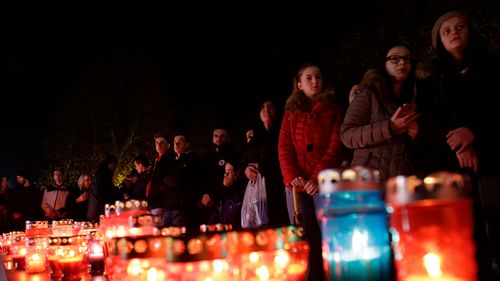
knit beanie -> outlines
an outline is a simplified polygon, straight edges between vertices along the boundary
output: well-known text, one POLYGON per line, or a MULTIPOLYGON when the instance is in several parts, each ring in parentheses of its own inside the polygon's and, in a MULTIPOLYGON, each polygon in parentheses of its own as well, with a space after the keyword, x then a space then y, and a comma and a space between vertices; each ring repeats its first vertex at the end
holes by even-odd
POLYGON ((448 20, 454 17, 461 17, 467 20, 467 16, 463 13, 459 11, 450 11, 440 16, 435 23, 432 29, 431 35, 432 45, 434 49, 437 49, 437 46, 440 39, 439 36, 439 31, 443 23, 448 20))

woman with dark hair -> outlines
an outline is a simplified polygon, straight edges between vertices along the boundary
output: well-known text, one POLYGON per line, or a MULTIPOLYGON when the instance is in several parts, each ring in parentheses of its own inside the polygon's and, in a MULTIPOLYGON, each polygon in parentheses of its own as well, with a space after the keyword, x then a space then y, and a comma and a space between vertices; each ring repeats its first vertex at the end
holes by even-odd
MULTIPOLYGON (((278 151, 280 164, 285 186, 289 195, 296 189, 298 201, 301 208, 302 216, 301 221, 304 227, 306 239, 310 245, 309 264, 307 280, 322 281, 324 277, 321 247, 321 234, 318 222, 316 218, 313 196, 317 195, 318 191, 317 175, 321 170, 329 168, 338 168, 342 160, 342 146, 339 135, 339 131, 342 118, 342 109, 334 100, 334 90, 325 86, 320 68, 313 64, 306 64, 299 68, 293 83, 293 90, 286 102, 279 138, 278 151)), ((287 200, 289 212, 294 209, 292 204, 287 200)))
POLYGON ((385 56, 383 66, 379 69, 370 69, 365 73, 359 86, 360 91, 349 106, 341 130, 341 139, 346 146, 355 150, 351 165, 361 165, 380 170, 380 179, 385 180, 393 176, 412 173, 414 164, 411 155, 412 142, 416 137, 418 132, 417 113, 413 102, 415 97, 414 84, 414 70, 412 58, 409 48, 403 44, 399 43, 391 46, 385 56))

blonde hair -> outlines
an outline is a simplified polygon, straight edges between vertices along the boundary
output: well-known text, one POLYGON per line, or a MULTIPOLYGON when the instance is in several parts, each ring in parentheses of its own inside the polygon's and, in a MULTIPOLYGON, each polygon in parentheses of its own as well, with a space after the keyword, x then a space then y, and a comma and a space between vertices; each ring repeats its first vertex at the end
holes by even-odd
POLYGON ((92 179, 92 176, 88 174, 83 174, 79 177, 78 182, 78 186, 81 190, 82 189, 83 183, 84 182, 86 178, 88 178, 92 179))

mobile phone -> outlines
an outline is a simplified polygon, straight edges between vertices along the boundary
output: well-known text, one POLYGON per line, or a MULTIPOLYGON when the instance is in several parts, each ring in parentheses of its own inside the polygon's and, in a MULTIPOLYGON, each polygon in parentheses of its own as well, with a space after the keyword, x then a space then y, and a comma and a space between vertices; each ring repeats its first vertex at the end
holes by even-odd
POLYGON ((416 109, 416 104, 414 103, 410 103, 406 104, 403 104, 402 109, 399 115, 401 117, 403 117, 415 111, 416 109))

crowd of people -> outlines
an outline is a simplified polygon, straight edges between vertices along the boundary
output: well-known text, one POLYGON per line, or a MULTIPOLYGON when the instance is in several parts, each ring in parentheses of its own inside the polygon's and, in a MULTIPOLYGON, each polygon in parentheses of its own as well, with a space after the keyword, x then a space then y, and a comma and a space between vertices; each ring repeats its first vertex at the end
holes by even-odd
POLYGON ((118 188, 113 183, 113 175, 118 159, 111 155, 104 159, 95 174, 82 174, 76 186, 65 183, 62 169, 54 169, 53 183, 41 192, 30 184, 30 179, 22 172, 17 173, 17 186, 7 189, 7 179, 3 176, 0 192, 3 230, 23 230, 25 220, 70 218, 97 222, 104 211, 104 205, 127 199, 147 200, 152 213, 161 216, 162 226, 185 226, 193 232, 202 224, 232 224, 233 228, 275 226, 298 223, 304 226, 307 240, 310 245, 309 280, 322 280, 321 233, 316 217, 313 198, 318 192, 317 175, 321 170, 349 165, 362 165, 379 170, 382 182, 397 175, 421 175, 440 170, 456 171, 470 175, 473 180, 477 239, 488 236, 488 244, 478 244, 480 274, 490 274, 480 266, 500 261, 500 167, 500 141, 493 127, 499 119, 492 96, 500 94, 499 78, 500 68, 498 53, 489 52, 471 21, 463 12, 451 11, 438 18, 431 32, 432 43, 436 56, 433 60, 417 62, 409 45, 401 41, 389 42, 379 63, 365 73, 349 95, 349 106, 344 108, 332 86, 328 85, 319 66, 308 62, 299 68, 293 80, 293 89, 284 106, 283 117, 277 115, 276 105, 269 99, 261 104, 259 125, 245 133, 247 142, 240 153, 232 147, 226 128, 214 128, 211 151, 200 155, 191 145, 188 131, 155 134, 154 138, 157 157, 151 161, 142 154, 134 158, 134 170, 118 188), (256 211, 247 206, 259 206, 256 211))

